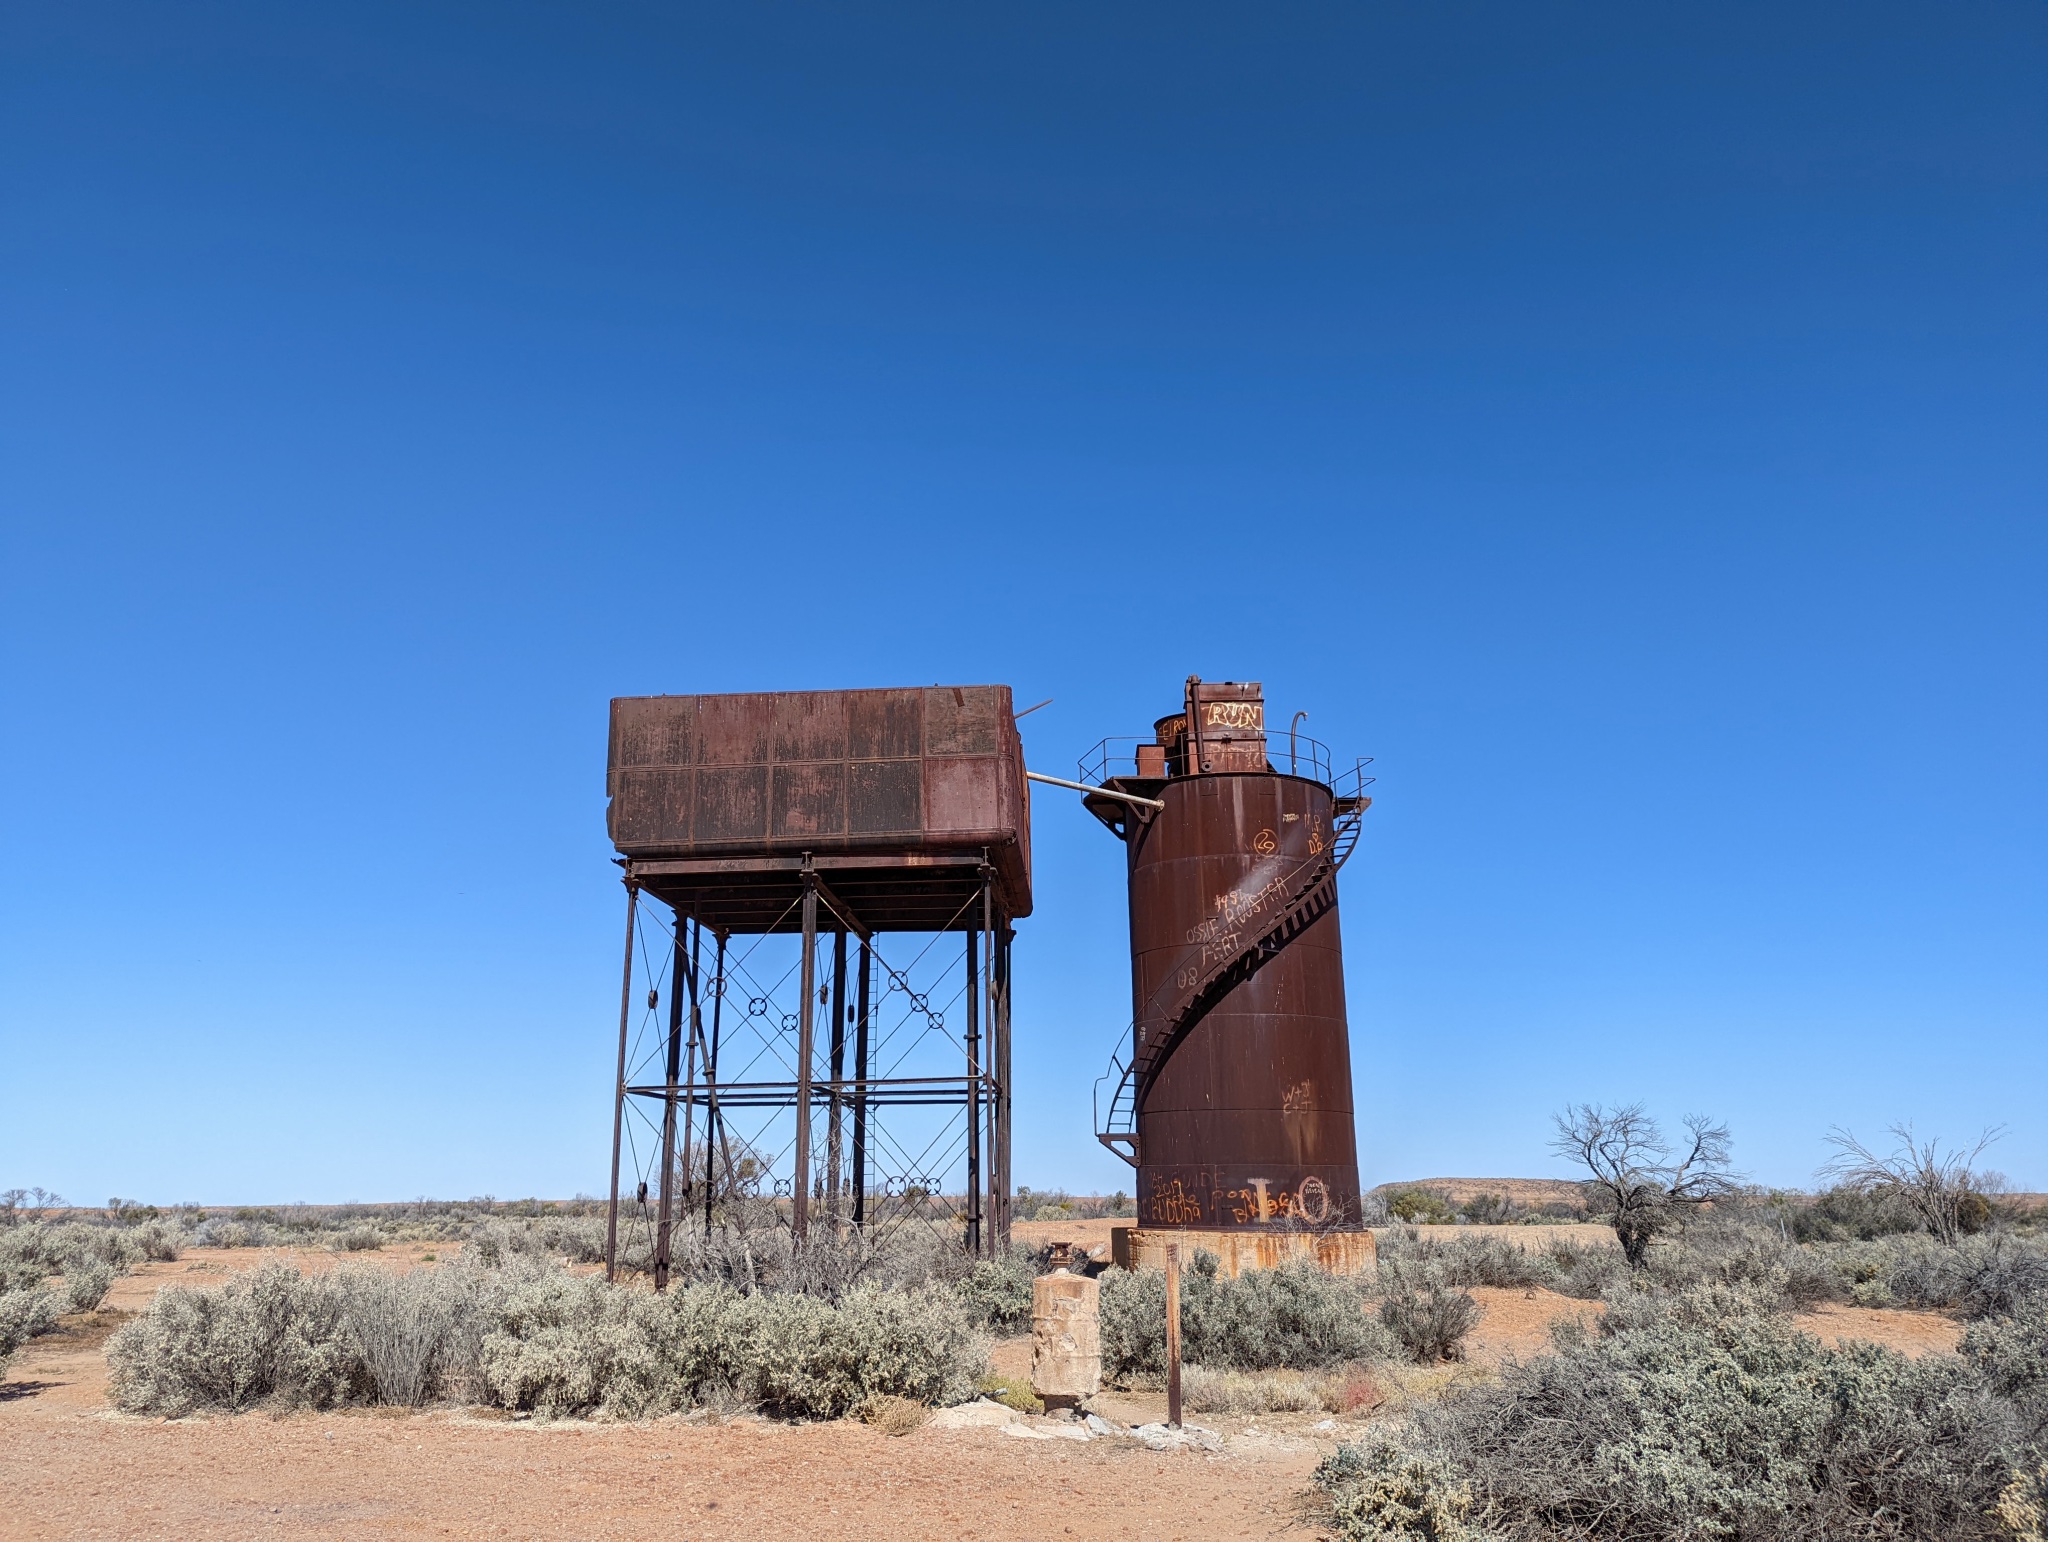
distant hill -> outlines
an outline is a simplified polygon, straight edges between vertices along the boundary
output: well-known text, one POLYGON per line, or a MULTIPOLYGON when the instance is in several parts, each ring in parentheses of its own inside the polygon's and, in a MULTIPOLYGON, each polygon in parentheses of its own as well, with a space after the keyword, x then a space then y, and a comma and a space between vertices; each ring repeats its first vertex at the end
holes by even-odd
POLYGON ((1534 1209, 1553 1203, 1583 1205, 1584 1195, 1580 1185, 1570 1180, 1552 1179, 1435 1177, 1384 1183, 1371 1190, 1372 1195, 1383 1197, 1403 1189, 1424 1189, 1440 1194, 1453 1205, 1460 1205, 1484 1195, 1501 1195, 1519 1206, 1534 1209))

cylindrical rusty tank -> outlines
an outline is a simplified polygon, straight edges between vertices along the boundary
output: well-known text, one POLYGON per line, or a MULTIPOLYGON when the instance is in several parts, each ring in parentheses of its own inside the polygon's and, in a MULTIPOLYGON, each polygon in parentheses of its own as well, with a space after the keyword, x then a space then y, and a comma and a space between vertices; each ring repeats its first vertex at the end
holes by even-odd
POLYGON ((1161 806, 1094 795, 1088 805, 1126 840, 1128 856, 1134 1019, 1123 1100, 1125 1131, 1105 1130, 1103 1140, 1136 1160, 1139 1233, 1168 1228, 1217 1233, 1295 1234, 1356 1231, 1362 1226, 1342 957, 1334 882, 1366 803, 1361 783, 1339 793, 1318 745, 1302 760, 1303 740, 1274 739, 1280 770, 1268 758, 1259 685, 1189 682, 1186 712, 1160 720, 1156 738, 1099 779, 1104 790, 1161 806))

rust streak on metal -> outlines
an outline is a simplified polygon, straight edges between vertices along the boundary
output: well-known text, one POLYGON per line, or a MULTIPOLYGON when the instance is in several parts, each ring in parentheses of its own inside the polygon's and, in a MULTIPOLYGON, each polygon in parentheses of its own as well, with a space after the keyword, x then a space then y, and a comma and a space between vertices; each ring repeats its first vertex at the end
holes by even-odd
POLYGON ((1181 713, 1158 720, 1155 745, 1141 746, 1126 772, 1105 777, 1101 793, 1137 793, 1161 805, 1148 820, 1129 819, 1104 802, 1090 808, 1127 843, 1134 1017, 1128 1064, 1129 1125, 1105 1128, 1104 1139, 1130 1145, 1138 1168, 1138 1217, 1143 1230, 1265 1233, 1358 1231, 1362 1220, 1335 874, 1366 799, 1353 796, 1342 809, 1320 748, 1290 731, 1290 764, 1313 761, 1317 775, 1281 774, 1267 760, 1263 694, 1257 683, 1209 682, 1190 676, 1181 713))

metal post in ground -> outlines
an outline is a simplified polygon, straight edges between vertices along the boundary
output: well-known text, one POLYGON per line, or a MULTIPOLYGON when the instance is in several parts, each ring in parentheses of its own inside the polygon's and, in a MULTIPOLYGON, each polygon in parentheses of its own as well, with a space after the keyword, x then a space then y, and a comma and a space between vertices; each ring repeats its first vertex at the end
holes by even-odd
POLYGON ((1180 1428, 1182 1420, 1181 1288, 1178 1245, 1169 1243, 1166 1247, 1166 1335, 1168 1423, 1171 1428, 1180 1428))
POLYGON ((869 941, 863 938, 859 951, 856 988, 858 1002, 855 1029, 855 1052, 852 1154, 853 1223, 858 1227, 865 1226, 867 1219, 866 1192, 867 1188, 868 1120, 867 1083, 869 1071, 872 949, 869 941))
MULTIPOLYGON (((706 1095, 707 1117, 705 1137, 706 1184, 704 1214, 707 1237, 713 1218, 713 1208, 716 1191, 713 1160, 723 1143, 724 1135, 717 1090, 717 1067, 722 1025, 722 1007, 726 984, 725 961, 728 933, 722 928, 715 933, 716 954, 715 958, 711 1033, 706 1055, 706 1095)), ((729 1150, 725 1154, 725 1165, 729 1179, 731 1167, 729 1150)))
POLYGON ((987 1088, 986 1151, 983 1176, 986 1195, 983 1205, 985 1244, 989 1257, 999 1256, 1001 1234, 999 1190, 1000 1180, 999 1147, 1001 1115, 1001 1089, 997 1074, 998 1029, 995 991, 997 962, 993 918, 993 891, 989 870, 984 868, 981 901, 981 976, 978 982, 982 1001, 983 1063, 987 1088))
POLYGON ((695 1089, 698 1066, 703 1054, 703 1028, 699 996, 702 924, 692 924, 687 977, 688 999, 688 1029, 684 1086, 684 1122, 681 1147, 682 1159, 681 1211, 687 1214, 694 1196, 695 1167, 697 1151, 694 1124, 696 1101, 695 1089))
POLYGON ((802 948, 800 972, 801 1001, 798 1016, 799 1039, 797 1056, 796 1127, 792 1192, 792 1236, 799 1244, 807 1238, 811 1176, 811 1108, 816 978, 817 892, 808 868, 807 854, 802 905, 802 948))
POLYGON ((843 1140, 843 1123, 846 1034, 847 931, 842 927, 835 930, 830 998, 831 1023, 828 1041, 830 1088, 828 1101, 827 1208, 836 1228, 845 1214, 841 1200, 843 1140))
POLYGON ((981 1108, 979 1010, 978 931, 970 929, 965 932, 966 989, 965 994, 967 1083, 967 1156, 965 1249, 971 1256, 980 1256, 983 1245, 980 1138, 981 1108))
POLYGON ((1000 1134, 995 1158, 993 1178, 996 1198, 994 1222, 998 1252, 1006 1251, 1010 1243, 1012 1198, 1011 1180, 1012 1136, 1011 1107, 1010 965, 1012 932, 1005 923, 997 938, 995 1041, 994 1060, 996 1119, 1000 1134))
POLYGON ((673 952, 669 980, 669 1018, 665 1065, 665 1090, 658 1186, 658 1205, 654 1268, 654 1286, 657 1291, 665 1289, 669 1279, 671 1234, 673 1218, 673 1175, 677 1128, 677 1105, 682 1052, 683 1012, 682 977, 687 969, 685 920, 680 916, 676 918, 673 952))
POLYGON ((626 1095, 626 1061, 630 1012, 638 886, 629 878, 626 882, 628 906, 620 1019, 617 1074, 615 1082, 614 1135, 612 1147, 610 1186, 607 1214, 606 1249, 606 1281, 615 1280, 618 1206, 618 1183, 622 1144, 623 1112, 626 1095))

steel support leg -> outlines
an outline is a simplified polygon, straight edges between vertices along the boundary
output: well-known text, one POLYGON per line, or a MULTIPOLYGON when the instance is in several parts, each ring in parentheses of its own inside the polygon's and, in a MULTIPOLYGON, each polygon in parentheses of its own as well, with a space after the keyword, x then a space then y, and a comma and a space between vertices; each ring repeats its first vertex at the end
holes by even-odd
POLYGON ((1011 1118, 1010 966, 1012 933, 1005 924, 998 933, 995 978, 994 1059, 996 1124, 999 1134, 994 1162, 995 1211, 994 1222, 998 1254, 1006 1252, 1010 1243, 1012 1123, 1011 1118))
POLYGON ((618 1198, 618 1184, 621 1154, 626 1078, 626 1062, 630 1013, 638 886, 630 879, 626 882, 628 905, 619 1032, 618 1060, 614 1102, 614 1122, 606 1235, 606 1279, 612 1282, 616 1274, 618 1198))
POLYGON ((964 995, 966 1015, 965 1037, 968 1081, 966 1106, 967 1122, 967 1154, 965 1251, 977 1257, 983 1252, 981 1162, 980 1011, 981 985, 978 964, 978 932, 971 929, 965 933, 966 989, 964 995))
POLYGON ((996 953, 993 926, 992 883, 985 873, 982 891, 981 922, 982 970, 977 984, 981 993, 983 1032, 983 1071, 987 1086, 986 1151, 983 1176, 986 1195, 983 1206, 985 1248, 990 1257, 999 1256, 998 1192, 999 1184, 998 1150, 1001 1112, 1000 1088, 996 1074, 997 1027, 995 1005, 996 953))
POLYGON ((855 1087, 853 1105, 852 1174, 853 1221, 858 1228, 867 1222, 868 1151, 868 1111, 867 1088, 870 1052, 871 980, 872 949, 868 941, 862 940, 859 951, 856 987, 858 1002, 855 1030, 855 1087))
POLYGON ((673 1208, 673 1175, 676 1143, 677 1105, 682 1048, 683 1016, 682 978, 687 966, 685 947, 686 922, 678 915, 676 922, 673 954, 669 982, 670 1007, 665 1065, 665 1091, 659 1176, 657 1229, 654 1266, 654 1286, 657 1292, 666 1288, 670 1273, 673 1208))
POLYGON ((703 1029, 699 997, 702 930, 701 924, 692 923, 687 977, 688 997, 688 1022, 681 1159, 681 1201, 678 1213, 686 1215, 693 1205, 697 1151, 694 1117, 696 1103, 695 1090, 698 1067, 703 1055, 703 1029))
MULTIPOLYGON (((717 1091, 717 1070, 722 1024, 722 1006, 726 988, 725 959, 728 933, 722 929, 715 933, 716 952, 711 1034, 706 1056, 706 1086, 707 1120, 705 1138, 706 1181, 704 1215, 707 1238, 713 1219, 713 1208, 716 1191, 713 1162, 723 1140, 723 1129, 717 1091)), ((731 1168, 730 1157, 727 1151, 725 1165, 729 1181, 731 1168)))
POLYGON ((817 894, 807 871, 802 901, 802 951, 800 973, 802 997, 799 1013, 799 1032, 792 1221, 792 1236, 799 1244, 807 1238, 811 1179, 811 1107, 816 978, 817 894))
POLYGON ((847 933, 843 928, 834 931, 834 948, 830 998, 831 1022, 829 1038, 830 1091, 828 1105, 827 1195, 828 1212, 836 1226, 844 1215, 841 1196, 843 1141, 843 1118, 846 1033, 847 933))

